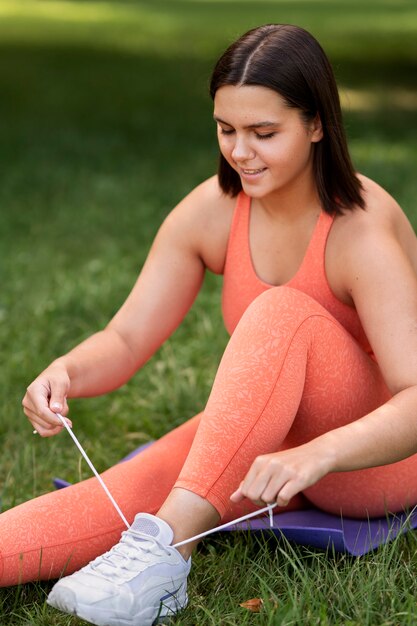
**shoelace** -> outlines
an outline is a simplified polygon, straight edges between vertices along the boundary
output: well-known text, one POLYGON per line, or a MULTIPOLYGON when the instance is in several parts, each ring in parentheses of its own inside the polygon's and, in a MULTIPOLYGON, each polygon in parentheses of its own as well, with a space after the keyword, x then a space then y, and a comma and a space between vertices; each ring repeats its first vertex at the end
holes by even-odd
POLYGON ((91 563, 92 569, 100 570, 103 565, 119 570, 133 571, 127 566, 134 561, 138 561, 144 563, 149 563, 148 555, 153 555, 170 554, 169 549, 155 540, 142 535, 139 539, 135 538, 130 531, 124 531, 120 542, 111 548, 112 549, 91 563))
MULTIPOLYGON (((177 543, 172 546, 176 548, 199 539, 223 529, 249 519, 260 515, 263 513, 268 513, 270 526, 272 529, 273 525, 273 516, 272 511, 277 505, 277 503, 272 503, 261 509, 243 516, 199 534, 185 540, 177 543)), ((68 432, 91 469, 117 512, 128 529, 131 527, 102 479, 96 470, 77 438, 60 413, 56 414, 68 432)), ((115 548, 121 544, 119 543, 115 548)), ((161 547, 161 544, 157 544, 161 547)))
POLYGON ((128 528, 129 530, 130 526, 118 505, 104 482, 100 476, 86 453, 75 435, 61 414, 57 413, 56 414, 70 435, 79 450, 102 487, 110 501, 127 528, 128 528))

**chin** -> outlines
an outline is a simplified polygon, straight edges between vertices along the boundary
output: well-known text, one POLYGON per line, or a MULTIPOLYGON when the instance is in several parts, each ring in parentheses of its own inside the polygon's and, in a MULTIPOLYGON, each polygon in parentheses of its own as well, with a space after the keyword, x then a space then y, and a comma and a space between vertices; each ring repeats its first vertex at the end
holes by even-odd
POLYGON ((270 190, 266 190, 264 187, 258 186, 254 184, 249 184, 245 181, 241 181, 243 192, 244 190, 245 194, 251 197, 256 198, 262 198, 266 196, 270 193, 270 190))

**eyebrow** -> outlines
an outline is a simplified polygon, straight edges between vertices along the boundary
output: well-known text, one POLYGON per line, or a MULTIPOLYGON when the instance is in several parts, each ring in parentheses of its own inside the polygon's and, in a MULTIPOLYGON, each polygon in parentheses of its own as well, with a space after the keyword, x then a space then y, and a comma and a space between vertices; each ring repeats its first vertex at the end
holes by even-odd
MULTIPOLYGON (((280 126, 280 122, 266 121, 262 121, 264 122, 259 122, 245 126, 244 125, 244 129, 252 129, 257 128, 272 127, 270 126, 276 127, 280 126)), ((213 119, 217 122, 219 122, 224 124, 228 126, 231 126, 231 124, 224 120, 223 120, 215 115, 214 114, 213 119)))

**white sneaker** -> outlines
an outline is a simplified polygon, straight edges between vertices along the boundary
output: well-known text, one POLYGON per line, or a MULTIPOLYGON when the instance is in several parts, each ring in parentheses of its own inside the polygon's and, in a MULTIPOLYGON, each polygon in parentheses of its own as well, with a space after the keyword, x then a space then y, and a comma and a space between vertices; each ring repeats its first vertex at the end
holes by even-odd
POLYGON ((160 617, 174 614, 187 605, 187 578, 191 565, 191 558, 186 562, 176 548, 172 548, 173 531, 166 522, 150 514, 138 514, 129 530, 123 532, 121 540, 108 552, 97 558, 79 571, 57 582, 50 593, 47 602, 52 606, 65 612, 76 615, 89 622, 98 626, 150 626, 160 617))

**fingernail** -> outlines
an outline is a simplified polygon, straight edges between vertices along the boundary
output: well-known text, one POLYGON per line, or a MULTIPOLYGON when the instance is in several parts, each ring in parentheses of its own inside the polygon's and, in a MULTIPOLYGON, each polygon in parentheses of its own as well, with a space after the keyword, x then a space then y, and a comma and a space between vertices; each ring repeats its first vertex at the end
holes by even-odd
POLYGON ((51 406, 52 410, 53 409, 61 410, 62 409, 62 405, 60 403, 56 402, 54 402, 51 406))

